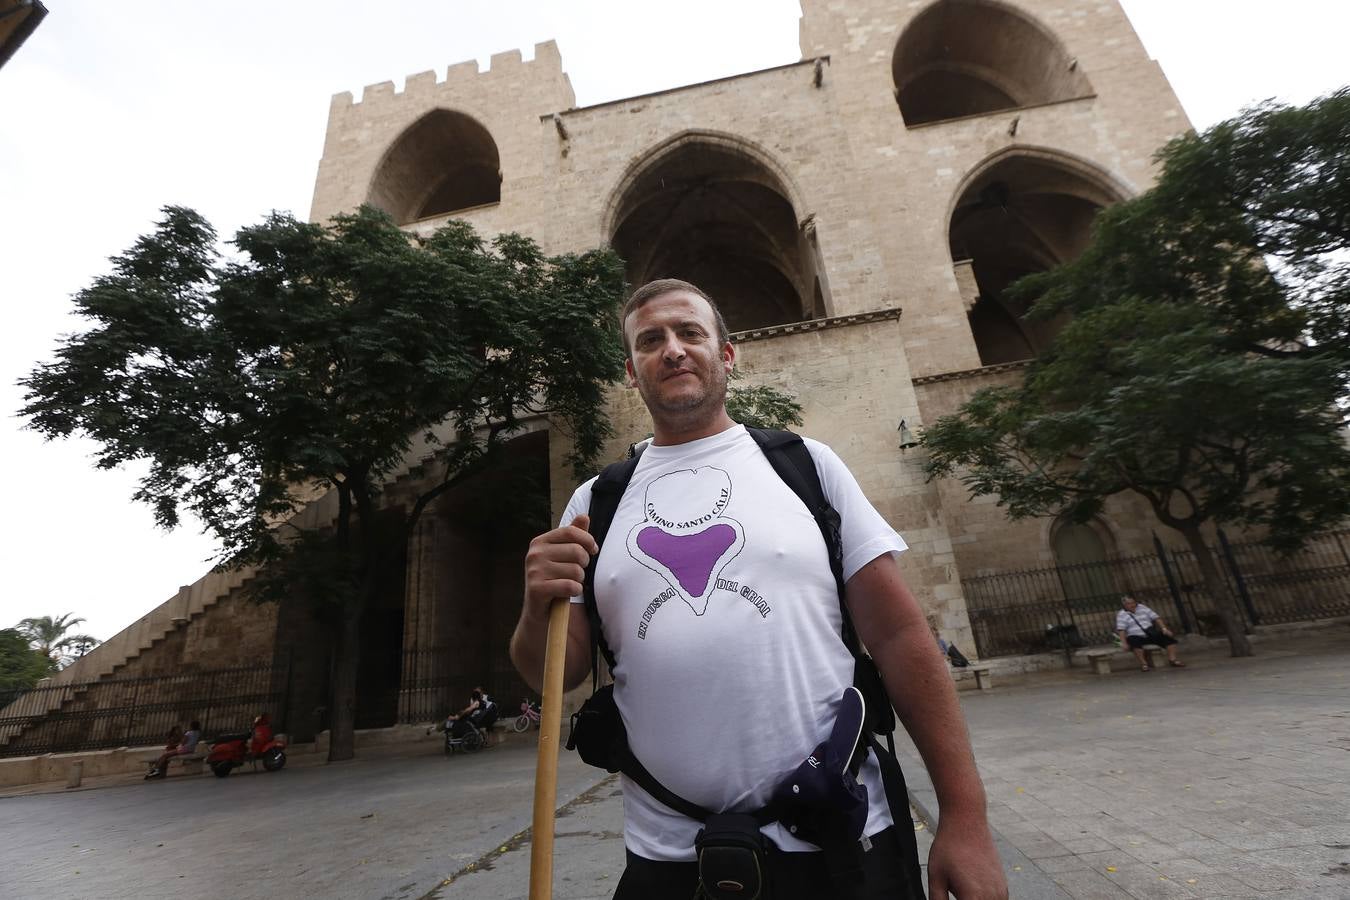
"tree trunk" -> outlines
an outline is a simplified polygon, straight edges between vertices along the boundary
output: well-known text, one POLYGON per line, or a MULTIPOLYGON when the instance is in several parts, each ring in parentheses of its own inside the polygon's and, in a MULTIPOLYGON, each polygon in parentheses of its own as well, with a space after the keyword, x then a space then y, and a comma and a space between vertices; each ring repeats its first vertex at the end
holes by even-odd
POLYGON ((346 597, 336 635, 333 656, 329 763, 355 757, 354 738, 362 624, 364 611, 377 607, 383 578, 388 572, 389 547, 405 548, 410 534, 403 520, 386 532, 381 529, 372 495, 374 491, 365 483, 364 468, 359 468, 340 483, 338 524, 336 538, 346 561, 354 553, 359 555, 356 566, 347 563, 346 572, 359 574, 359 582, 346 597), (355 529, 352 521, 353 505, 355 509, 355 529))
POLYGON ((1254 655, 1242 623, 1242 616, 1234 597, 1221 573, 1209 548, 1205 543, 1198 525, 1190 524, 1179 529, 1196 558, 1205 587, 1211 598, 1229 641, 1231 656, 1242 657, 1254 655))
POLYGON ((363 605, 350 603, 345 606, 337 628, 332 665, 332 693, 331 702, 329 763, 354 758, 354 733, 361 616, 363 605))

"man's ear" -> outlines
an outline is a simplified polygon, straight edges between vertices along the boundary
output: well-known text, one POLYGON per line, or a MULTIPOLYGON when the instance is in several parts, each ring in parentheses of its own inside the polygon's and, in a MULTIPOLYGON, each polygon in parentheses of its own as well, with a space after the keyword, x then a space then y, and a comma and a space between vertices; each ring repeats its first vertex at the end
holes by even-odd
POLYGON ((637 388, 637 381, 631 357, 625 359, 626 380, 628 388, 637 388))
POLYGON ((722 352, 723 363, 725 371, 729 376, 733 369, 736 353, 734 345, 729 340, 723 345, 722 352))

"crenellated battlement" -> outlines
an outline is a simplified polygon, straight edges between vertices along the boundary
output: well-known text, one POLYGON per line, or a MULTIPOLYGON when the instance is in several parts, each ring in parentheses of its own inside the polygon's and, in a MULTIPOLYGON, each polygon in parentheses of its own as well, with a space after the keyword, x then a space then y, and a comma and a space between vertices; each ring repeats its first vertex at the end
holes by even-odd
POLYGON ((393 80, 365 86, 358 102, 349 91, 337 93, 331 98, 330 113, 357 106, 377 106, 407 98, 423 97, 439 92, 453 92, 470 87, 496 86, 502 82, 547 83, 562 81, 569 97, 571 93, 570 82, 562 69, 561 55, 555 40, 535 44, 533 59, 526 61, 518 48, 491 55, 488 68, 482 71, 476 58, 448 65, 441 79, 437 70, 428 70, 407 76, 403 91, 396 90, 393 80))

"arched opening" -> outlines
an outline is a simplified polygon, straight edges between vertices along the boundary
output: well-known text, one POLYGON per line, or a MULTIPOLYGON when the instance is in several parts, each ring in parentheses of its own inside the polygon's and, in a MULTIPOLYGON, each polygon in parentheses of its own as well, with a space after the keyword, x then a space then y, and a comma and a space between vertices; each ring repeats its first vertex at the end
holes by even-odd
POLYGON ((1054 530, 1051 541, 1059 577, 1069 608, 1074 611, 1086 611, 1112 608, 1117 604, 1119 591, 1109 559, 1108 542, 1111 536, 1099 522, 1081 523, 1061 521, 1054 530))
POLYGON ((1070 99, 1092 94, 1092 87, 1075 62, 1050 32, 1020 10, 991 0, 938 0, 917 16, 900 36, 894 52, 892 67, 897 100, 907 126, 1070 99))
POLYGON ((400 678, 399 715, 402 722, 432 721, 450 709, 462 707, 473 685, 482 685, 500 704, 531 693, 509 659, 508 646, 522 604, 524 554, 531 536, 549 528, 549 433, 542 429, 525 432, 499 448, 495 463, 441 495, 423 516, 409 550, 409 590, 403 618, 403 668, 400 678))
POLYGON ((660 277, 681 278, 697 285, 716 299, 732 332, 811 319, 815 265, 786 189, 775 175, 749 153, 726 140, 693 138, 676 142, 630 179, 617 204, 611 245, 626 261, 628 281, 635 286, 660 277))
POLYGON ((469 115, 440 108, 428 113, 407 129, 392 145, 378 168, 371 186, 369 202, 389 213, 400 224, 500 201, 501 179, 497 146, 486 128, 469 115))
POLYGON ((1060 320, 1029 322, 1023 318, 1029 306, 1005 297, 1005 288, 1022 276, 1047 270, 1077 257, 1089 242, 1091 222, 1099 210, 1121 198, 1117 192, 1103 186, 1101 180, 1064 160, 1030 150, 1006 155, 971 180, 960 195, 950 222, 949 245, 958 269, 958 281, 973 273, 973 284, 966 278, 969 323, 983 366, 1029 359, 1043 350, 1064 323, 1060 320))

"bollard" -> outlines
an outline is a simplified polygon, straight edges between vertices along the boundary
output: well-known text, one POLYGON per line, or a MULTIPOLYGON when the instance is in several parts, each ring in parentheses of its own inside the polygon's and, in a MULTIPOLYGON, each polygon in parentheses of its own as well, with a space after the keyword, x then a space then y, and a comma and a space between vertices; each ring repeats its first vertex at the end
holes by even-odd
POLYGON ((81 761, 76 761, 71 764, 66 788, 77 788, 81 786, 82 776, 84 763, 81 761))

